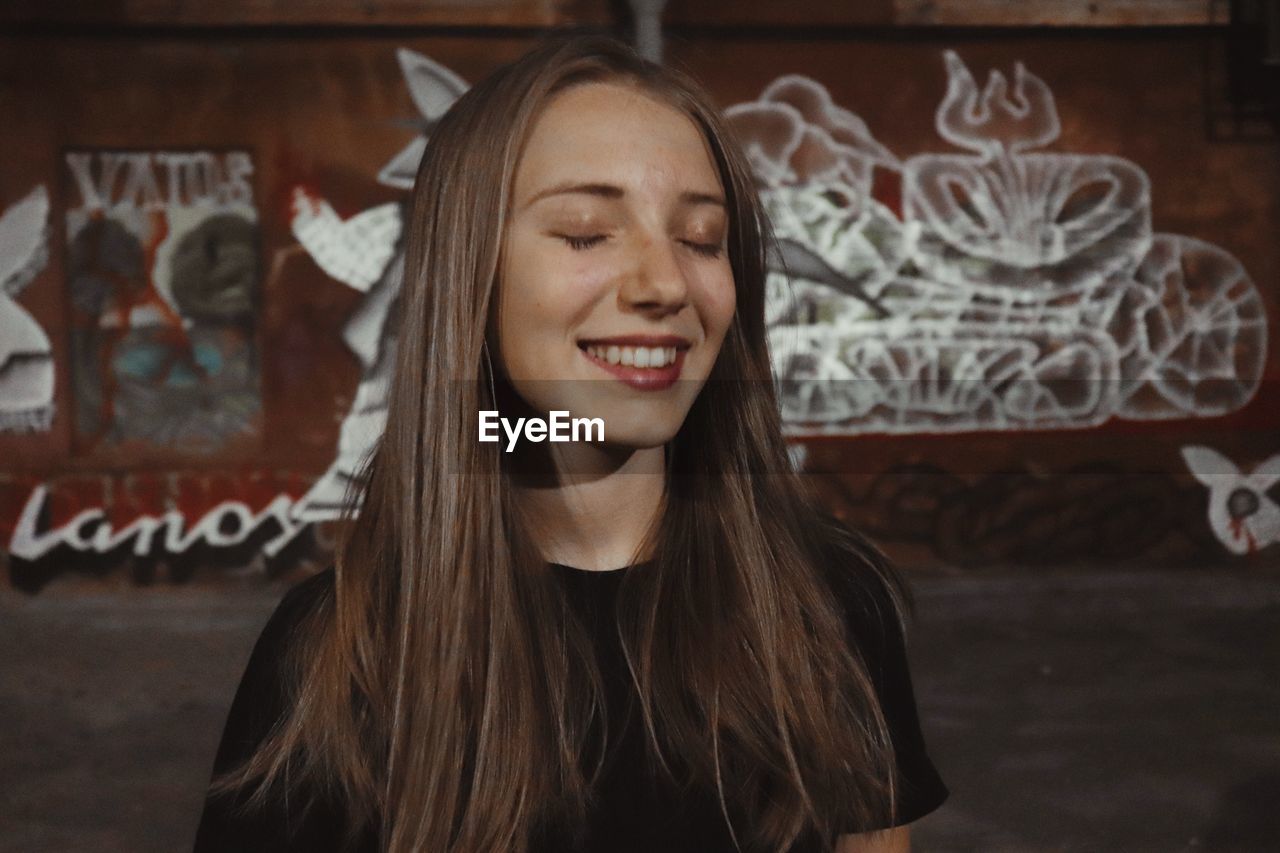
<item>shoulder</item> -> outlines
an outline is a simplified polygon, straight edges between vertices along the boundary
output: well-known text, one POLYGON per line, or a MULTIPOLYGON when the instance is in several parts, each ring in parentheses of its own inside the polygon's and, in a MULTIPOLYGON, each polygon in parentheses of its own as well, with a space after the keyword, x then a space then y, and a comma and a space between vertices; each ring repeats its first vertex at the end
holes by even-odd
POLYGON ((285 591, 272 619, 297 620, 305 616, 333 594, 335 583, 335 568, 331 566, 296 583, 285 591))
POLYGON ((259 659, 268 653, 283 651, 303 623, 320 609, 332 597, 335 583, 335 572, 332 566, 295 584, 286 590, 263 628, 253 653, 253 657, 259 659))
POLYGON ((331 566, 291 586, 284 594, 268 624, 276 623, 281 627, 290 629, 294 628, 331 598, 334 592, 336 576, 334 567, 331 566))
POLYGON ((849 643, 864 663, 894 748, 899 798, 894 826, 904 824, 932 811, 948 798, 949 792, 930 757, 922 731, 907 649, 906 625, 912 610, 911 592, 904 576, 868 537, 832 517, 826 515, 821 554, 822 569, 844 614, 849 643))
MULTIPOLYGON (((292 586, 284 593, 258 637, 229 708, 213 767, 214 781, 240 770, 252 759, 291 708, 294 675, 289 669, 298 662, 299 629, 333 592, 334 572, 331 567, 292 586)), ((297 830, 306 838, 323 836, 316 828, 327 826, 328 812, 321 811, 301 822, 298 815, 290 812, 289 799, 307 803, 309 796, 273 797, 263 806, 247 810, 248 788, 233 793, 216 793, 210 788, 198 827, 195 845, 196 851, 323 849, 313 844, 295 844, 289 840, 297 830)))
MULTIPOLYGON (((817 567, 850 624, 860 635, 873 634, 898 633, 904 630, 913 605, 911 591, 905 577, 872 539, 854 527, 824 512, 817 515, 813 545, 817 567)), ((873 637, 863 636, 867 641, 873 637)))
POLYGON ((852 526, 826 514, 819 521, 816 543, 818 568, 830 591, 839 616, 843 619, 846 639, 851 651, 860 659, 887 715, 892 716, 905 706, 912 707, 908 652, 908 632, 913 606, 910 588, 905 577, 872 540, 852 526))
POLYGON ((247 758, 285 711, 289 703, 290 665, 296 662, 293 653, 299 630, 333 592, 334 572, 331 567, 294 585, 285 592, 261 631, 251 652, 230 709, 216 768, 222 771, 247 758))

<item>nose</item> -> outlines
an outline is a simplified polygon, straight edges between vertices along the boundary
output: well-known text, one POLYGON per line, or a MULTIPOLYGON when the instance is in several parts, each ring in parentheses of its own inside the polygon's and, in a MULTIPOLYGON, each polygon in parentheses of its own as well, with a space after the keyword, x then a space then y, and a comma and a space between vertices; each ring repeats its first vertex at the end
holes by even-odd
POLYGON ((665 235, 656 236, 647 234, 637 237, 634 265, 630 273, 624 276, 619 292, 621 307, 658 315, 674 314, 684 308, 689 299, 689 288, 685 272, 676 253, 679 247, 665 235))

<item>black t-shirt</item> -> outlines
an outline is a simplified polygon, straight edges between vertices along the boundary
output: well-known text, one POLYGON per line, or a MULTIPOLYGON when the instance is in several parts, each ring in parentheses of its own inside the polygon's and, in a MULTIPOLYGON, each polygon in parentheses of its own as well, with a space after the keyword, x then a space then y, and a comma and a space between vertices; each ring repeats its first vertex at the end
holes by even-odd
MULTIPOLYGON (((529 853, 629 853, 730 852, 736 850, 713 790, 680 794, 667 783, 654 781, 645 770, 645 737, 612 617, 615 594, 626 572, 644 571, 644 563, 612 571, 587 571, 551 563, 552 570, 563 580, 568 598, 594 636, 611 721, 622 719, 610 741, 584 844, 573 848, 565 838, 542 836, 534 840, 529 853)), ((832 583, 847 615, 848 635, 864 656, 894 743, 900 792, 897 825, 909 823, 939 807, 949 794, 928 755, 919 724, 902 633, 892 615, 883 587, 860 576, 841 577, 837 566, 832 583)), ((334 576, 331 568, 295 586, 285 596, 258 639, 230 710, 213 769, 217 775, 249 757, 285 708, 279 669, 293 628, 321 596, 332 591, 334 576)), ((303 811, 300 794, 271 801, 266 808, 243 815, 234 810, 232 797, 208 798, 197 831, 194 853, 298 850, 310 853, 337 849, 346 828, 341 805, 321 798, 315 806, 303 811)), ((369 830, 361 838, 359 851, 377 850, 377 837, 369 830)), ((818 846, 811 841, 793 846, 790 853, 816 853, 818 846)))

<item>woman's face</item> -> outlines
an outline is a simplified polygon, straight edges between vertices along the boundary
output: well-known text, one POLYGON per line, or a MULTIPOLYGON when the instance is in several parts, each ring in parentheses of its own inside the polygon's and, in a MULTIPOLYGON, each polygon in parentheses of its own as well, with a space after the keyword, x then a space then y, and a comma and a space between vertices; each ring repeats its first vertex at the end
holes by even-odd
POLYGON ((635 89, 612 83, 590 83, 572 87, 552 99, 534 124, 516 170, 509 217, 502 248, 496 329, 499 360, 519 397, 539 412, 568 411, 570 417, 603 418, 605 442, 641 448, 659 446, 675 436, 712 368, 735 310, 735 285, 726 249, 729 226, 724 191, 707 142, 691 118, 635 89))

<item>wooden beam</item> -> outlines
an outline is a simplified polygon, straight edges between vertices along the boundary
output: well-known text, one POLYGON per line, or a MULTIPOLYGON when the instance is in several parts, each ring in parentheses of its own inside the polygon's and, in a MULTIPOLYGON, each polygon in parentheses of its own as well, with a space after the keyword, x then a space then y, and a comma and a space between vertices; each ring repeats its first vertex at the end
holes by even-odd
POLYGON ((1206 25, 1226 23, 1228 3, 1217 0, 894 0, 895 23, 907 25, 982 26, 1097 26, 1101 27, 1206 25))
MULTIPOLYGON (((183 0, 116 0, 107 3, 88 0, 0 0, 0 25, 76 25, 201 27, 222 26, 469 26, 546 27, 570 24, 610 24, 627 15, 622 0, 286 0, 218 0, 212 3, 183 0)), ((1086 26, 1105 27, 1210 25, 1227 23, 1228 0, 842 0, 788 0, 671 0, 663 15, 667 26, 859 27, 864 26, 1086 26)))
POLYGON ((778 0, 668 0, 662 19, 669 26, 704 26, 799 27, 881 26, 894 24, 894 0, 778 0))
POLYGON ((785 3, 778 0, 670 0, 663 17, 669 26, 829 27, 942 26, 1022 27, 1027 26, 1085 26, 1104 27, 1205 25, 1226 23, 1228 0, 789 0, 785 3))
POLYGON ((613 21, 608 0, 286 0, 212 0, 203 3, 184 0, 116 0, 112 2, 88 2, 81 0, 0 0, 0 25, 156 26, 183 27, 262 26, 469 26, 544 27, 574 23, 601 24, 613 21))

